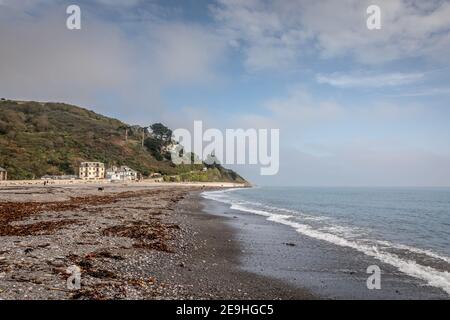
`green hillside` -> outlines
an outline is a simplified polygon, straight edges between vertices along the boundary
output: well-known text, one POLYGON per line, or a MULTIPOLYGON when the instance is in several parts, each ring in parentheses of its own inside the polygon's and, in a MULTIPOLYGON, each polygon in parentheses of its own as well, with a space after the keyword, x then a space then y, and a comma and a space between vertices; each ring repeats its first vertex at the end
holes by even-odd
POLYGON ((160 173, 178 181, 228 181, 245 182, 242 178, 234 172, 217 165, 210 167, 208 171, 202 173, 203 165, 181 165, 177 166, 154 150, 154 137, 145 136, 145 147, 142 146, 142 136, 143 128, 136 126, 130 126, 118 120, 106 117, 82 108, 60 103, 22 102, 18 101, 2 100, 0 104, 0 166, 8 170, 9 179, 29 179, 38 178, 44 175, 76 174, 79 163, 83 161, 97 161, 104 162, 107 166, 116 165, 127 165, 147 176, 153 173, 160 173))

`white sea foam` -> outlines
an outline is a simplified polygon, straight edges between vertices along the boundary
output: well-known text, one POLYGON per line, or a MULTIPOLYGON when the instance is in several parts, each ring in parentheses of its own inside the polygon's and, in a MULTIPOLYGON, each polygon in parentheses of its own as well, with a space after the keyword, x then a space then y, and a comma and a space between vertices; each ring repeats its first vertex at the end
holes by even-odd
POLYGON ((264 208, 270 210, 270 211, 283 212, 290 214, 293 214, 303 219, 303 220, 316 221, 325 221, 330 219, 327 217, 312 215, 296 210, 289 209, 276 207, 267 205, 259 204, 260 205, 264 208))
MULTIPOLYGON (((403 259, 397 255, 384 251, 377 244, 387 247, 400 249, 424 255, 450 263, 450 259, 428 250, 421 249, 399 244, 394 244, 387 241, 376 241, 372 244, 354 239, 346 239, 344 234, 350 234, 349 229, 341 226, 330 226, 327 228, 316 229, 311 226, 292 220, 293 215, 297 218, 299 214, 306 216, 298 212, 280 208, 265 206, 267 210, 252 207, 248 204, 257 204, 244 201, 234 201, 221 191, 215 191, 213 192, 206 192, 202 195, 208 199, 217 201, 228 204, 233 209, 266 217, 268 221, 279 223, 292 227, 299 233, 309 237, 356 250, 366 255, 374 258, 384 263, 389 264, 395 267, 400 271, 408 275, 424 281, 429 285, 435 287, 440 288, 450 295, 450 273, 446 271, 440 271, 428 266, 419 265, 416 261, 403 259), (292 213, 289 215, 279 213, 279 212, 292 213), (341 233, 338 235, 331 232, 333 232, 341 233)), ((228 192, 233 190, 227 190, 228 192)))
POLYGON ((444 261, 445 262, 450 264, 450 258, 445 256, 440 255, 430 250, 423 249, 412 247, 407 245, 392 243, 388 241, 378 241, 376 242, 387 247, 391 247, 396 249, 405 250, 414 253, 427 256, 435 259, 444 261))

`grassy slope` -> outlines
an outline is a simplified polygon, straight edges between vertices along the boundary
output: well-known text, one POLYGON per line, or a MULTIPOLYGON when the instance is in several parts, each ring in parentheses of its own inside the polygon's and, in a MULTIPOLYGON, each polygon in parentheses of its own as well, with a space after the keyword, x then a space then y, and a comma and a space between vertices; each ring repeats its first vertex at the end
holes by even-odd
POLYGON ((0 166, 6 168, 10 179, 29 179, 47 174, 74 174, 78 165, 82 161, 100 161, 110 165, 127 165, 146 175, 156 171, 166 175, 182 175, 182 180, 219 181, 236 181, 243 182, 244 180, 233 172, 220 167, 207 173, 195 173, 204 166, 199 165, 174 166, 169 160, 157 161, 146 149, 141 147, 140 136, 139 132, 129 132, 128 141, 125 141, 125 130, 120 128, 125 125, 121 121, 103 116, 79 107, 58 103, 18 102, 14 101, 0 101, 0 166))

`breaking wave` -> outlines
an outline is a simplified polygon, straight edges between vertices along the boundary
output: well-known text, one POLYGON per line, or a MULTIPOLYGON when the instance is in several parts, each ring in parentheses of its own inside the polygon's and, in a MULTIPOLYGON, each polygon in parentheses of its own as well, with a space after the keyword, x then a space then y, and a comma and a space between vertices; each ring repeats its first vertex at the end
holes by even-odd
POLYGON ((345 226, 334 224, 329 217, 323 217, 289 209, 266 205, 258 202, 245 201, 240 199, 235 199, 228 195, 237 189, 231 189, 223 191, 217 191, 205 192, 201 195, 207 199, 217 201, 229 205, 231 209, 254 214, 265 217, 269 221, 285 225, 291 227, 301 234, 309 237, 343 247, 350 248, 397 268, 400 272, 424 281, 429 285, 443 290, 450 296, 450 272, 443 270, 439 270, 435 267, 418 263, 416 260, 410 258, 421 256, 427 258, 427 260, 439 261, 440 265, 445 264, 447 270, 450 266, 450 258, 436 253, 432 251, 395 243, 383 240, 376 240, 364 238, 365 232, 360 228, 352 228, 345 226), (397 252, 401 251, 401 255, 397 252))

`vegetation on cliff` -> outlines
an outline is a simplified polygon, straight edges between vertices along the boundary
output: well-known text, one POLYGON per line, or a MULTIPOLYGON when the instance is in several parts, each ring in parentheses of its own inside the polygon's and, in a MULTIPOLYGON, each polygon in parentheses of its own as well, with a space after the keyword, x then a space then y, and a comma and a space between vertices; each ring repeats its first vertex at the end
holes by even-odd
POLYGON ((202 170, 206 166, 202 164, 192 165, 174 165, 164 148, 170 142, 171 130, 160 124, 155 124, 150 127, 155 134, 149 134, 148 129, 138 126, 131 126, 116 119, 103 116, 83 108, 61 103, 48 103, 1 100, 0 105, 0 166, 7 168, 10 179, 32 179, 47 175, 77 174, 77 168, 82 161, 97 161, 104 162, 107 166, 118 165, 127 165, 146 176, 156 173, 182 181, 231 181, 242 182, 246 181, 234 172, 219 165, 209 166, 207 172, 202 170))

